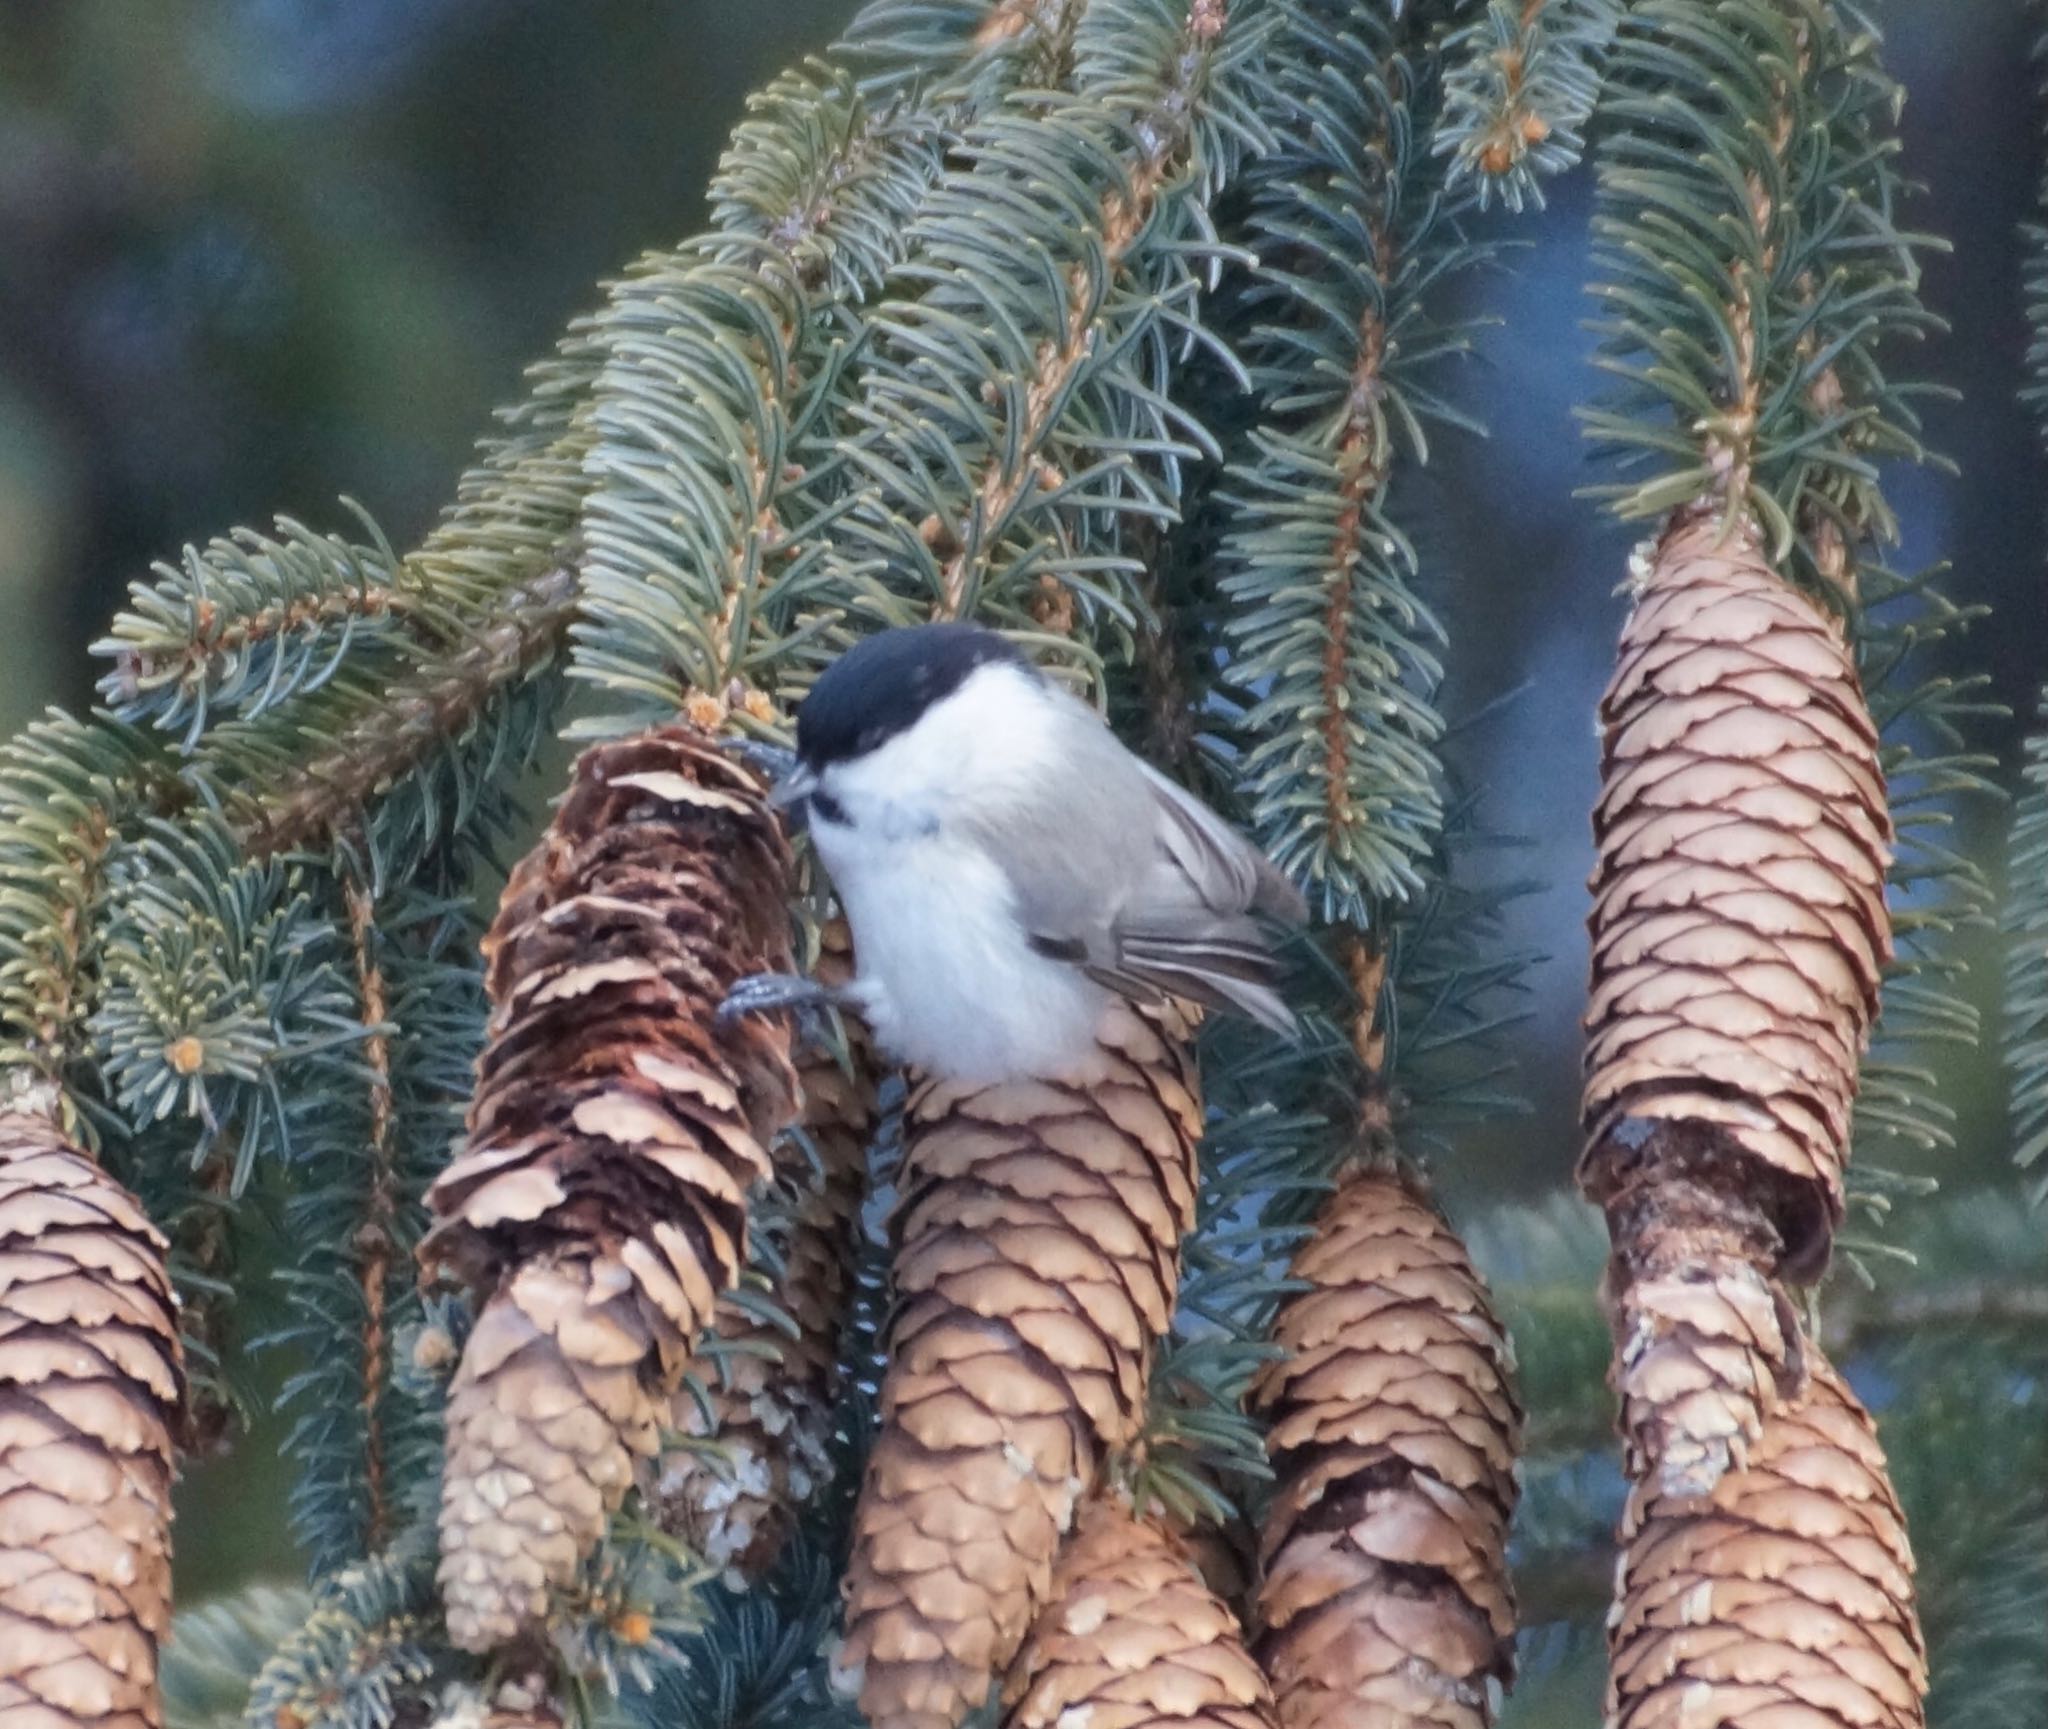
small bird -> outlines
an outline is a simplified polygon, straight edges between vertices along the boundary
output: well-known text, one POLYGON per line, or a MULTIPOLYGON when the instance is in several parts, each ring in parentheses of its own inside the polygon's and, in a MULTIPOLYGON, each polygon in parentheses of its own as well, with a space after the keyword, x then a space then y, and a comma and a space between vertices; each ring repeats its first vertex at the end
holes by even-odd
POLYGON ((825 670, 797 712, 797 755, 770 795, 776 805, 800 808, 851 925, 857 976, 841 995, 813 982, 768 974, 739 982, 722 1015, 841 1000, 861 1014, 885 1052, 936 1077, 975 1083, 1062 1073, 1087 1054, 1110 993, 1149 1002, 1170 994, 1240 1013, 1283 1033, 1295 1023, 1278 990, 1272 928, 1305 919, 1302 897, 1258 850, 1206 806, 1126 750, 1095 711, 1043 675, 1007 639, 975 625, 937 624, 886 630, 864 639, 825 670))

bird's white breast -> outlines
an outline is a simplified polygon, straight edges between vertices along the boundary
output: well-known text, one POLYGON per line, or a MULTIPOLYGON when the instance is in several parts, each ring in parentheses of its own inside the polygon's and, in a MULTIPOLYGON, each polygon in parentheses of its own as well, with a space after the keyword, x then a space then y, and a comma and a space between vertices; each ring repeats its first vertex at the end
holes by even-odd
POLYGON ((1034 693, 1014 669, 988 666, 911 727, 865 757, 827 770, 823 783, 849 820, 842 824, 814 814, 812 836, 852 926, 858 972, 855 990, 874 1034, 891 1055, 936 1076, 975 1081, 1062 1073, 1087 1055, 1107 993, 1072 965, 1031 949, 1005 871, 964 818, 1013 789, 1021 776, 1045 773, 1056 716, 1042 716, 1034 693))

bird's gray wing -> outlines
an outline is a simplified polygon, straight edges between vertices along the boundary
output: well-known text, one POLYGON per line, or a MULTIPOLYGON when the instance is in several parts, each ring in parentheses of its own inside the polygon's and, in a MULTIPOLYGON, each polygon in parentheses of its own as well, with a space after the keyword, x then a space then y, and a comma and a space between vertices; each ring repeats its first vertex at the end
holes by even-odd
POLYGON ((1028 789, 1007 788, 1000 833, 984 818, 979 825, 983 839, 1010 879, 1031 942, 1040 953, 1075 964, 1109 988, 1142 1002, 1170 994, 1243 1013, 1280 1030, 1290 1030, 1294 1019, 1275 987, 1278 971, 1267 921, 1297 922, 1306 916, 1300 897, 1254 846, 1200 801, 1127 751, 1093 713, 1079 703, 1058 770, 1028 789))
POLYGON ((1277 1031, 1292 1031, 1295 1018, 1277 989, 1280 971, 1274 951, 1272 922, 1300 922, 1306 910, 1297 892, 1246 838, 1184 789, 1142 763, 1139 767, 1150 795, 1156 849, 1153 862, 1113 921, 1114 972, 1155 989, 1242 1013, 1277 1031))
POLYGON ((1176 864, 1188 877, 1202 903, 1218 913, 1257 913, 1284 924, 1305 923, 1308 911, 1300 893, 1249 840, 1194 795, 1142 761, 1133 758, 1162 811, 1162 837, 1176 864))
POLYGON ((1066 713, 1058 748, 1028 781, 1013 781, 962 808, 955 816, 1004 871, 1015 897, 1017 912, 1039 950, 1087 966, 1114 960, 1111 924, 1114 914, 1153 865, 1157 849, 1146 820, 1150 801, 1141 763, 1125 749, 1094 712, 1076 699, 1061 704, 1066 713))

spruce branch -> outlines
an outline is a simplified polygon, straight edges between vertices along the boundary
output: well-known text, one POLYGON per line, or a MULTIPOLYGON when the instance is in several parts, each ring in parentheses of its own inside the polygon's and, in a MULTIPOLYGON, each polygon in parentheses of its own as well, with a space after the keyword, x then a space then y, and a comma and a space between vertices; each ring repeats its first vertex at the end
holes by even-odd
POLYGON ((1630 470, 1650 473, 1595 489, 1625 521, 1657 517, 1696 499, 1716 497, 1727 515, 1755 512, 1775 561, 1838 607, 1846 598, 1825 581, 1812 535, 1821 522, 1840 523, 1857 553, 1897 536, 1876 481, 1876 464, 1888 458, 1924 459, 1911 388, 1884 374, 1892 346, 1937 327, 1918 299, 1918 253, 1932 243, 1898 226, 1897 87, 1882 70, 1876 34, 1853 7, 1824 0, 1735 0, 1703 16, 1680 0, 1648 0, 1629 14, 1615 40, 1607 99, 1613 130, 1601 154, 1596 240, 1604 367, 1618 382, 1611 402, 1584 415, 1591 436, 1630 470))
MULTIPOLYGON (((432 830, 443 812, 460 822, 502 805, 463 781, 460 753, 435 750, 436 734, 459 745, 499 706, 495 699, 543 671, 566 631, 568 577, 563 572, 581 498, 581 435, 573 422, 594 364, 572 330, 558 357, 532 368, 527 400, 500 416, 500 428, 459 482, 453 504, 416 550, 399 560, 364 512, 371 543, 361 547, 285 523, 276 538, 246 533, 220 540, 136 596, 100 649, 117 660, 103 687, 122 712, 167 726, 186 721, 185 792, 227 812, 253 857, 324 843, 353 824, 366 799, 440 763, 455 766, 454 783, 429 792, 394 827, 432 830)), ((506 756, 517 725, 481 728, 497 742, 481 754, 486 765, 506 756)))
POLYGON ((1277 863, 1307 885, 1323 920, 1362 929, 1379 923, 1386 905, 1416 896, 1444 817, 1437 694, 1443 629, 1418 590, 1419 560, 1390 509, 1390 483, 1399 464, 1426 460, 1428 424, 1470 424, 1436 390, 1437 365, 1469 346, 1470 330, 1431 319, 1427 297, 1488 254, 1459 227, 1471 194, 1446 194, 1443 163, 1431 150, 1441 94, 1441 63, 1347 6, 1300 0, 1286 11, 1284 48, 1275 58, 1277 149, 1253 170, 1245 235, 1261 262, 1244 295, 1250 328, 1242 344, 1262 400, 1261 420, 1226 480, 1222 583, 1234 680, 1247 690, 1241 780, 1254 829, 1277 863))
POLYGON ((309 1614, 264 1663, 252 1682, 244 1721, 248 1729, 392 1729, 396 1723, 425 1719, 441 1682, 459 1672, 434 1632, 434 1564, 430 1549, 415 1532, 378 1555, 348 1567, 328 1580, 315 1594, 309 1614))
POLYGON ((572 671, 625 706, 578 729, 603 736, 681 708, 700 724, 778 725, 774 696, 782 663, 808 643, 803 618, 846 605, 828 540, 847 502, 832 445, 845 424, 842 372, 867 335, 862 309, 900 262, 950 146, 973 113, 1043 73, 1066 33, 1068 11, 1049 5, 1032 12, 1033 28, 1001 32, 981 51, 954 43, 964 61, 950 77, 943 59, 910 91, 878 45, 902 19, 894 5, 861 14, 838 49, 839 58, 880 63, 865 82, 828 60, 782 77, 753 102, 711 188, 715 231, 641 262, 613 288, 591 334, 606 356, 591 406, 582 604, 572 671))
POLYGON ((625 1719, 646 1729, 858 1729, 861 1720, 850 1703, 834 1694, 827 1683, 825 1654, 833 1642, 839 1619, 838 1573, 829 1551, 802 1539, 770 1580, 746 1590, 714 1586, 703 1593, 701 1623, 682 1643, 676 1660, 659 1668, 648 1684, 629 1688, 619 1702, 625 1719))
POLYGON ((976 108, 1013 87, 1059 88, 1071 72, 1074 27, 1088 0, 869 0, 832 53, 860 73, 863 86, 875 99, 895 99, 942 80, 957 86, 976 108))
MULTIPOLYGON (((858 81, 843 63, 871 28, 870 7, 857 17, 835 55, 784 73, 748 99, 746 116, 735 130, 706 195, 716 232, 729 243, 750 239, 778 254, 823 322, 840 306, 851 308, 874 294, 900 255, 901 237, 935 171, 933 159, 971 108, 970 92, 928 70, 917 94, 898 91, 883 72, 858 81)), ((1027 72, 1013 57, 1005 69, 1013 79, 1027 72)), ((992 82, 994 65, 980 69, 992 82)))
POLYGON ((1543 203, 1541 181, 1575 167, 1584 149, 1583 133, 1599 95, 1604 57, 1626 7, 1617 0, 1487 0, 1477 17, 1448 34, 1443 48, 1447 58, 1445 116, 1432 149, 1452 158, 1451 183, 1470 181, 1482 206, 1495 194, 1512 210, 1543 203))
POLYGON ((85 1055, 85 1025, 94 1002, 96 958, 110 863, 124 827, 150 808, 173 808, 179 801, 161 756, 146 737, 117 724, 84 722, 54 710, 0 747, 0 1029, 0 1067, 21 1071, 61 1090, 60 1118, 83 1133, 90 1125, 71 1093, 73 1063, 85 1055))
POLYGON ((1149 107, 1141 109, 1130 131, 1136 148, 1126 162, 1123 184, 1102 196, 1097 221, 1100 256, 1068 269, 1065 316, 1024 385, 1000 460, 988 462, 975 488, 962 541, 939 574, 942 609, 948 617, 966 614, 971 583, 977 587, 1003 524, 1039 477, 1031 461, 1047 443, 1051 424, 1089 354, 1092 324, 1105 283, 1117 277, 1193 139, 1191 120, 1226 16, 1221 0, 1195 0, 1186 20, 1183 42, 1149 107))
POLYGON ((1243 74, 1262 36, 1255 19, 1234 23, 1210 0, 1183 14, 1159 0, 1101 0, 1075 25, 1072 91, 1032 90, 970 124, 911 233, 908 258, 872 319, 869 351, 840 394, 853 429, 841 448, 855 496, 838 529, 837 574, 880 621, 975 614, 1049 642, 1066 640, 1066 617, 1090 628, 1131 618, 1134 559, 1119 539, 1130 523, 1174 517, 1181 464, 1209 441, 1167 397, 1166 367, 1174 345, 1202 340, 1194 319, 1205 261, 1214 254, 1203 203, 1258 127, 1243 74))
POLYGON ((241 1729, 255 1674, 281 1643, 299 1627, 310 1610, 310 1595, 303 1588, 275 1586, 266 1582, 176 1614, 160 1666, 166 1729, 241 1729))
POLYGON ((193 748, 184 774, 207 801, 224 811, 250 856, 260 858, 298 849, 323 850, 337 835, 356 830, 366 805, 401 787, 414 795, 369 826, 370 847, 403 874, 448 826, 487 833, 505 801, 493 779, 531 756, 548 727, 556 682, 548 677, 573 609, 572 540, 582 496, 581 461, 584 436, 573 422, 595 366, 573 329, 559 358, 532 368, 530 391, 462 479, 445 517, 395 569, 392 582, 408 596, 406 631, 354 632, 344 655, 290 695, 214 723, 193 748))
POLYGON ((339 975, 337 932, 315 902, 303 870, 279 862, 243 863, 231 833, 202 815, 177 825, 155 818, 116 861, 100 956, 100 996, 90 1020, 94 1058, 113 1106, 131 1134, 169 1121, 186 1125, 196 1167, 221 1145, 234 1148, 233 1193, 241 1193, 258 1158, 291 1159, 295 1131, 317 1118, 322 1104, 287 1084, 361 1038, 363 1030, 339 975))
MULTIPOLYGON (((230 759, 257 774, 254 784, 224 794, 248 855, 261 858, 323 846, 379 796, 438 761, 458 763, 466 745, 483 738, 486 762, 531 758, 539 728, 491 724, 499 699, 542 675, 563 642, 575 605, 573 580, 567 568, 554 568, 502 597, 503 604, 458 649, 417 663, 394 681, 378 686, 370 669, 353 669, 333 700, 309 711, 303 704, 282 712, 289 730, 225 737, 223 728, 211 736, 208 768, 230 759), (524 747, 508 743, 524 734, 524 747)), ((457 787, 470 777, 456 769, 457 787)), ((470 801, 457 798, 456 813, 470 801)))
POLYGON ((402 1371, 398 1353, 423 1312, 412 1256, 425 1227, 424 1192, 458 1127, 471 1056, 481 1039, 483 1003, 474 956, 479 932, 467 905, 439 900, 417 882, 376 894, 352 858, 336 871, 348 990, 362 1031, 355 1065, 327 1079, 319 1145, 301 1164, 285 1209, 292 1261, 282 1274, 291 1318, 260 1344, 297 1350, 303 1362, 280 1389, 279 1406, 294 1418, 288 1445, 297 1467, 292 1493, 294 1524, 317 1580, 384 1547, 416 1513, 437 1460, 439 1412, 402 1371))
POLYGON ((401 566, 366 515, 371 544, 354 544, 280 517, 275 535, 241 529, 200 549, 187 545, 179 564, 158 563, 156 586, 136 585, 131 604, 93 649, 115 663, 100 682, 100 692, 119 719, 173 729, 184 726, 183 747, 189 751, 218 707, 254 715, 303 689, 316 689, 348 653, 358 631, 376 632, 401 624, 417 598, 399 586, 401 566))
POLYGON ((364 1551, 380 1550, 390 1538, 393 1514, 387 1481, 387 1447, 382 1398, 389 1375, 388 1352, 391 1333, 386 1288, 391 1271, 399 1209, 394 1168, 394 1099, 389 1025, 390 1005, 384 970, 372 950, 375 938, 373 897, 361 883, 350 880, 343 887, 351 965, 365 1034, 363 1049, 369 1096, 366 1150, 369 1174, 362 1222, 355 1235, 363 1306, 362 1464, 365 1508, 364 1551))

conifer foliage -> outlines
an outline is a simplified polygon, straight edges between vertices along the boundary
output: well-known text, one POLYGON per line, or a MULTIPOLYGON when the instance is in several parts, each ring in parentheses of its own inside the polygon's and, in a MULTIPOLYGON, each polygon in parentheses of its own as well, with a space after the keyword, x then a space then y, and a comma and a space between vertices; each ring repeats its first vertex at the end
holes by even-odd
MULTIPOLYGON (((1597 1393, 1516 1378, 1511 1326, 1554 1366, 1545 1313, 1494 1297, 1433 1198, 1420 1157, 1507 1101, 1490 1048, 1523 961, 1498 939, 1502 892, 1474 879, 1446 673, 1458 630, 1414 471, 1466 416, 1446 365, 1478 340, 1459 298, 1506 228, 1593 141, 1606 398, 1587 411, 1618 516, 1647 525, 1603 727, 1581 1184, 1610 1231, 1606 1301, 1626 1472, 1607 1702, 1613 1729, 1913 1729, 1928 1680, 1909 1550, 1873 1425, 1801 1309, 1886 1144, 1938 1150, 1949 1131, 1918 1047, 1974 1034, 1942 938, 1981 909, 1984 885, 1940 833, 1982 769, 1961 738, 1973 691, 1943 669, 1964 611, 1883 560, 1896 532, 1879 465, 1922 453, 1891 347, 1930 326, 1899 204, 1895 98, 1867 19, 1839 0, 872 0, 839 43, 756 96, 712 183, 706 232, 633 262, 568 329, 417 548, 396 550, 366 515, 228 533, 157 567, 101 642, 103 710, 31 726, 0 757, 0 1715, 156 1729, 174 1446, 231 1445, 249 1245, 282 1216, 294 1506, 313 1585, 195 1623, 192 1687, 265 1729, 630 1722, 701 1729, 952 1729, 991 1708, 1013 1729, 1487 1729, 1515 1672, 1516 1602, 1556 1599, 1543 1557, 1509 1580, 1522 1448, 1606 1423, 1597 1393), (1250 830, 1311 900, 1291 1045, 1162 1005, 1116 1005, 1076 1071, 968 1086, 888 1073, 860 1027, 715 1017, 734 980, 804 960, 841 982, 859 961, 738 741, 781 743, 818 667, 865 632, 942 617, 981 620, 1102 704, 1250 830), (559 734, 588 744, 543 826, 527 772, 559 734), (483 931, 497 855, 519 858, 483 931)), ((2043 1140, 2042 790, 2031 782, 2016 838, 2012 1038, 2023 1157, 2043 1140)), ((1533 1491, 1539 1535, 1558 1512, 1556 1453, 1533 1491)), ((1571 1297, 1604 1357, 1588 1273, 1571 1297)))

